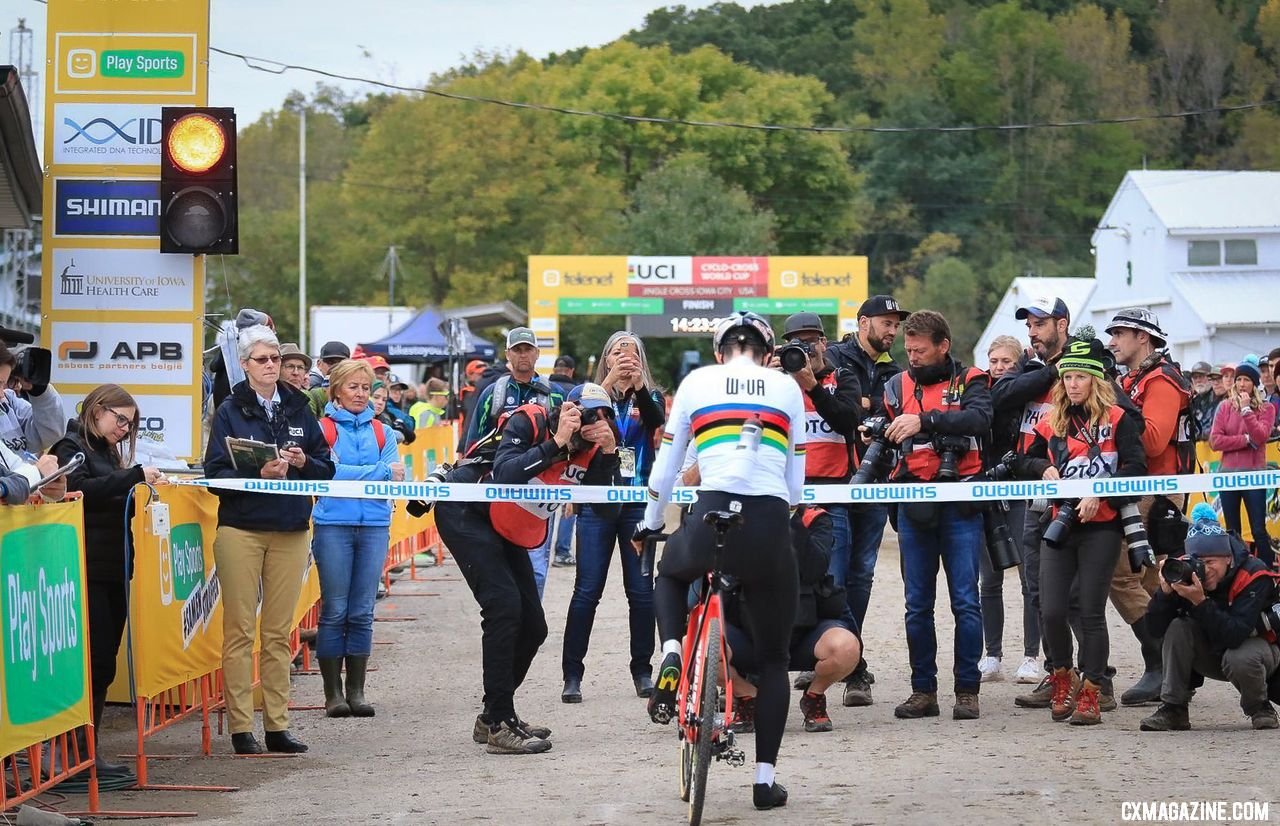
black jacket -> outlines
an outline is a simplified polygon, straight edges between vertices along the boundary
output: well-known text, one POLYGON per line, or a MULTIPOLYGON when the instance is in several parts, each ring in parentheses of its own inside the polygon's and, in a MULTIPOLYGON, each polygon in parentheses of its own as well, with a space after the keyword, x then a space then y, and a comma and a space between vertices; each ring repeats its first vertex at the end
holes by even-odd
POLYGON ((1254 633, 1263 612, 1276 602, 1277 587, 1274 578, 1266 575, 1255 577, 1232 602, 1228 603, 1228 596, 1236 577, 1266 570, 1266 564, 1248 554, 1241 544, 1237 550, 1233 567, 1215 590, 1206 593, 1207 598, 1199 606, 1193 606, 1176 593, 1164 594, 1162 590, 1157 590, 1148 606, 1147 615, 1148 630, 1156 637, 1163 636, 1174 619, 1181 617, 1191 617, 1205 634, 1212 649, 1219 654, 1239 646, 1254 633))
MULTIPOLYGON (((849 340, 836 343, 827 348, 826 357, 833 366, 850 371, 857 380, 862 396, 869 399, 870 408, 862 408, 863 416, 881 416, 886 414, 883 403, 884 388, 889 379, 903 370, 886 353, 874 358, 861 346, 855 334, 849 340)), ((860 457, 865 453, 866 447, 858 438, 853 441, 860 457)))
MULTIPOLYGON (((831 517, 825 512, 820 514, 806 527, 803 522, 805 508, 798 508, 790 519, 790 534, 797 565, 799 590, 796 615, 793 627, 793 639, 808 633, 822 620, 818 605, 820 597, 817 592, 826 579, 833 541, 833 527, 831 517)), ((750 628, 744 612, 745 601, 739 589, 732 589, 722 597, 727 622, 750 634, 750 628)))
MULTIPOLYGON (((845 437, 850 444, 858 444, 857 426, 862 422, 864 412, 861 403, 863 394, 856 373, 848 369, 835 367, 828 361, 826 366, 814 374, 818 384, 808 391, 804 391, 811 401, 815 410, 833 431, 845 437), (833 392, 821 383, 833 373, 835 377, 836 385, 833 392)), ((807 476, 808 482, 829 481, 824 477, 807 476)), ((834 481, 841 483, 848 481, 846 477, 834 481)))
POLYGON ((993 409, 993 418, 989 454, 994 464, 1007 452, 1017 450, 1024 411, 1027 404, 1040 398, 1049 391, 1058 378, 1057 368, 1032 359, 1024 352, 1012 369, 991 384, 990 392, 993 409))
MULTIPOLYGON (((497 484, 524 485, 556 462, 569 458, 568 449, 561 449, 552 438, 557 416, 547 416, 539 433, 535 433, 534 423, 527 414, 521 413, 509 418, 502 430, 500 440, 495 453, 491 477, 497 484)), ((618 479, 619 459, 616 453, 597 451, 590 462, 580 483, 584 485, 614 485, 618 479)), ((597 504, 589 505, 594 512, 604 518, 616 518, 620 513, 620 505, 597 504)))
MULTIPOLYGON (((246 380, 237 384, 214 415, 204 461, 205 474, 209 478, 262 478, 256 470, 236 470, 225 450, 225 437, 249 438, 282 446, 289 441, 296 441, 309 457, 302 469, 290 467, 286 478, 292 480, 330 480, 335 475, 329 447, 317 420, 311 412, 305 395, 284 382, 279 382, 280 408, 273 422, 269 420, 255 393, 246 380)), ((264 531, 296 531, 308 529, 313 501, 307 496, 212 490, 220 498, 218 524, 247 530, 264 531)))
POLYGON ((134 502, 130 502, 127 516, 125 508, 129 493, 134 486, 144 481, 142 465, 120 468, 118 453, 102 439, 83 433, 78 420, 71 420, 66 435, 49 449, 62 466, 77 452, 84 452, 85 464, 67 476, 68 490, 82 492, 84 510, 86 573, 89 580, 125 582, 126 553, 132 566, 132 544, 126 549, 126 519, 132 519, 134 502))

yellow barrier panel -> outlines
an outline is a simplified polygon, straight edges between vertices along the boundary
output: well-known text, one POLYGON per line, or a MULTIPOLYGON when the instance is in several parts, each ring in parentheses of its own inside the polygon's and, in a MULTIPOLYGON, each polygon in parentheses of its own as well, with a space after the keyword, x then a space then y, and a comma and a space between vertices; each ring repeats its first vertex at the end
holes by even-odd
POLYGON ((79 500, 58 504, 0 507, 0 662, 0 756, 9 754, 91 722, 90 680, 84 558, 83 505, 79 500))
MULTIPOLYGON (((1268 532, 1272 537, 1280 536, 1280 491, 1274 489, 1268 492, 1266 509, 1268 532)), ((1206 442, 1197 442, 1197 461, 1203 472, 1212 473, 1217 472, 1221 457, 1220 453, 1212 450, 1206 442)), ((1187 510, 1188 514, 1193 506, 1200 502, 1207 502, 1220 512, 1221 508, 1216 494, 1195 493, 1190 495, 1187 510)), ((1273 441, 1268 443, 1266 450, 1267 466, 1272 469, 1280 468, 1280 442, 1273 441)), ((1241 502, 1241 517, 1242 538, 1247 542, 1253 541, 1247 514, 1241 502)))

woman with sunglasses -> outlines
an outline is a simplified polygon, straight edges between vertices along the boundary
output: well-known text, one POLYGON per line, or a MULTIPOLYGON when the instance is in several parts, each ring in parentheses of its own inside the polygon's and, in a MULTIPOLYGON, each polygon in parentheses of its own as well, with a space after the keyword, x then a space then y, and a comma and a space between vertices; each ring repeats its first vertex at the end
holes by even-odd
MULTIPOLYGON (((308 748, 288 733, 289 672, 292 656, 289 640, 293 617, 309 562, 312 500, 309 496, 213 490, 219 497, 218 526, 214 550, 223 595, 223 665, 226 700, 233 746, 237 754, 261 754, 264 750, 254 736, 253 647, 260 612, 261 643, 259 662, 267 752, 302 753, 308 748), (259 582, 263 599, 258 610, 259 582)), ((205 475, 211 479, 328 480, 335 475, 330 448, 304 394, 280 379, 280 345, 274 333, 262 325, 241 331, 237 350, 247 379, 235 385, 214 415, 204 461, 205 475), (280 456, 258 467, 236 466, 225 449, 228 436, 276 445, 280 456)))
MULTIPOLYGON (((127 517, 125 508, 129 493, 137 483, 157 484, 164 476, 155 468, 133 463, 140 415, 133 396, 116 384, 106 384, 91 391, 82 402, 79 416, 69 422, 65 436, 50 449, 62 466, 78 453, 84 453, 85 463, 68 475, 67 489, 82 493, 85 529, 86 592, 90 647, 92 708, 95 731, 100 724, 108 689, 115 677, 118 652, 127 616, 128 571, 132 568, 132 547, 127 545, 126 520, 132 517, 132 502, 127 517)), ((99 774, 127 775, 126 765, 106 763, 99 748, 96 761, 99 774)))
MULTIPOLYGON (((602 596, 615 548, 619 546, 624 589, 629 605, 630 647, 630 672, 637 695, 645 699, 653 693, 651 660, 655 642, 655 623, 652 574, 642 574, 642 559, 631 551, 630 540, 646 509, 644 497, 606 513, 587 505, 577 520, 576 535, 578 550, 575 584, 567 615, 562 657, 563 681, 562 702, 581 703, 581 682, 585 672, 584 663, 597 608, 602 596)), ((597 364, 595 381, 609 393, 613 408, 602 411, 612 415, 622 439, 618 449, 621 484, 645 489, 655 452, 655 435, 665 422, 665 404, 661 389, 656 386, 649 369, 642 341, 631 332, 619 331, 608 337, 597 364)))

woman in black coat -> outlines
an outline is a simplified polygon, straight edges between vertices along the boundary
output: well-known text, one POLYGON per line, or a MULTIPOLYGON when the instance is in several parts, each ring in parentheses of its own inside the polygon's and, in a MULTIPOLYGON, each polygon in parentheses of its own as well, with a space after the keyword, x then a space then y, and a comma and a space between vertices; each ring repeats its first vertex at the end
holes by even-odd
MULTIPOLYGON (((80 416, 69 423, 66 435, 50 449, 62 466, 77 453, 84 453, 85 463, 68 475, 67 488, 82 493, 84 506, 87 610, 88 614, 94 727, 99 726, 108 689, 115 677, 117 657, 127 616, 127 588, 126 563, 132 564, 132 547, 127 545, 126 519, 132 517, 132 503, 126 516, 126 501, 133 486, 145 482, 152 485, 164 477, 156 468, 133 464, 140 413, 132 396, 116 384, 107 384, 92 390, 82 403, 80 416)), ((106 763, 98 752, 98 772, 121 774, 128 771, 124 765, 106 763)))

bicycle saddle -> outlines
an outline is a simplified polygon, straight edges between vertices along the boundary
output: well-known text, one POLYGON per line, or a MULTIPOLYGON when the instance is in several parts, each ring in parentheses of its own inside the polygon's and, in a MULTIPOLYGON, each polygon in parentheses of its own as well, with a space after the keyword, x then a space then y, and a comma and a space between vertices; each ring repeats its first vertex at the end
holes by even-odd
POLYGON ((737 513, 725 511, 708 511, 703 518, 704 523, 710 526, 718 532, 722 534, 726 533, 731 529, 740 526, 743 521, 743 517, 741 513, 737 513))

